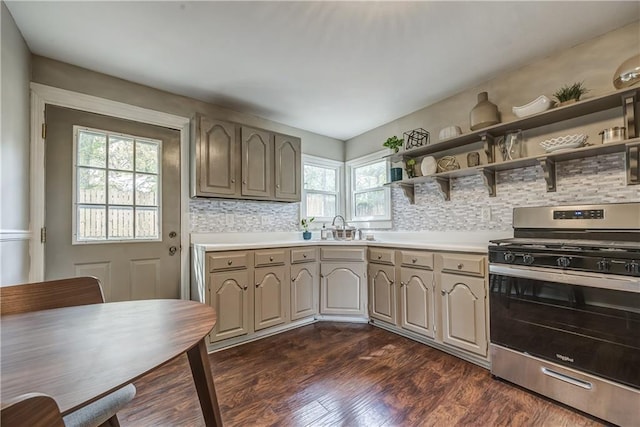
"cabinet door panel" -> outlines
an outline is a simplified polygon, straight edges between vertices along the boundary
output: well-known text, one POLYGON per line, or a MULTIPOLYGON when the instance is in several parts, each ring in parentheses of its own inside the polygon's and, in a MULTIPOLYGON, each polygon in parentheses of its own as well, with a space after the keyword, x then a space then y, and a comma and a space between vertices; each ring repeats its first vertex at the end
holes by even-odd
POLYGON ((248 285, 248 274, 247 270, 224 272, 210 274, 210 304, 216 310, 217 316, 217 322, 210 336, 211 341, 213 342, 250 333, 250 288, 248 285))
POLYGON ((401 300, 400 319, 400 327, 427 337, 434 338, 435 328, 434 276, 434 272, 407 268, 401 268, 401 273, 400 296, 401 300))
POLYGON ((315 263, 307 263, 305 264, 291 266, 291 319, 295 320, 317 314, 318 310, 317 296, 319 292, 319 286, 318 265, 315 263))
POLYGON ((275 186, 275 196, 277 200, 296 201, 300 201, 301 197, 301 142, 299 138, 282 135, 275 135, 275 175, 276 179, 275 186))
POLYGON ((284 323, 287 321, 286 299, 287 295, 285 289, 286 284, 284 275, 285 267, 256 268, 255 271, 255 331, 284 323))
POLYGON ((370 313, 371 317, 376 318, 396 325, 396 295, 394 281, 395 283, 395 270, 393 266, 388 266, 371 264, 369 267, 369 284, 370 306, 370 313))
POLYGON ((321 308, 320 310, 322 314, 365 315, 365 304, 363 298, 365 294, 365 265, 362 263, 321 263, 321 308))
POLYGON ((486 313, 485 306, 486 291, 484 279, 443 273, 441 277, 442 295, 443 341, 454 346, 485 356, 487 352, 486 313))
POLYGON ((197 194, 202 195, 239 195, 238 170, 237 158, 239 147, 237 142, 236 125, 200 116, 199 121, 198 150, 199 154, 197 194))
POLYGON ((269 198, 273 197, 273 168, 274 158, 272 134, 268 132, 242 126, 242 195, 249 196, 269 198))

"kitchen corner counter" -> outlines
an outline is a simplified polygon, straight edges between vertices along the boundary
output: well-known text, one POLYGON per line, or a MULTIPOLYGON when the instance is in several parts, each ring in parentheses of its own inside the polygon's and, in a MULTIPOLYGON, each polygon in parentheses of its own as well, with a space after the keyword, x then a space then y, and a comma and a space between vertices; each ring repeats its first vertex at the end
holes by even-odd
POLYGON ((410 249, 478 253, 486 254, 489 240, 512 237, 512 233, 503 231, 482 231, 480 232, 375 232, 375 240, 322 240, 316 237, 317 231, 311 240, 304 240, 300 238, 301 233, 297 232, 289 233, 226 233, 192 234, 191 241, 195 250, 207 252, 285 247, 314 246, 371 246, 410 249))

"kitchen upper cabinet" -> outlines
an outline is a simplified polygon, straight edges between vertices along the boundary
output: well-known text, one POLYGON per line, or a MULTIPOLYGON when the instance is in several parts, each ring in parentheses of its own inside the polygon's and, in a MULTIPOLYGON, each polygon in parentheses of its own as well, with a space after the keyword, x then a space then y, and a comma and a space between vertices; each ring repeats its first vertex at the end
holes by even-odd
POLYGON ((322 262, 320 267, 321 271, 321 305, 320 310, 321 314, 346 315, 358 315, 362 316, 366 314, 365 300, 366 296, 366 282, 365 263, 333 262, 322 262))
POLYGON ((434 272, 430 271, 413 268, 402 267, 400 274, 400 327, 407 330, 429 338, 435 338, 435 311, 434 288, 434 272))
POLYGON ((255 268, 255 323, 254 327, 256 331, 265 328, 285 323, 287 319, 288 284, 285 275, 285 266, 278 267, 255 268))
POLYGON ((301 139, 239 124, 213 119, 197 114, 191 122, 192 144, 191 157, 191 195, 198 197, 214 197, 294 202, 301 200, 301 167, 301 139))
POLYGON ((247 269, 239 269, 241 270, 216 272, 209 275, 209 304, 216 310, 217 316, 217 321, 210 335, 210 341, 214 342, 247 334, 252 332, 250 320, 251 301, 253 294, 251 287, 249 287, 249 274, 247 269))
POLYGON ((219 195, 230 196, 240 196, 240 167, 239 160, 240 148, 237 125, 230 123, 198 115, 192 122, 192 133, 195 137, 195 146, 196 154, 192 166, 194 175, 193 180, 194 188, 192 193, 198 196, 215 196, 219 195))
POLYGON ((289 136, 276 134, 275 137, 275 196, 277 200, 297 201, 301 201, 301 181, 302 177, 301 166, 301 139, 289 136))
POLYGON ((241 128, 242 142, 242 195, 269 199, 274 197, 273 181, 274 149, 273 133, 244 126, 241 128))
POLYGON ((455 274, 441 273, 441 284, 443 332, 443 342, 448 344, 483 356, 487 356, 487 335, 485 279, 480 277, 471 277, 455 274))
POLYGON ((370 264, 369 269, 370 312, 371 317, 377 319, 396 325, 396 296, 395 275, 395 267, 386 265, 370 264))

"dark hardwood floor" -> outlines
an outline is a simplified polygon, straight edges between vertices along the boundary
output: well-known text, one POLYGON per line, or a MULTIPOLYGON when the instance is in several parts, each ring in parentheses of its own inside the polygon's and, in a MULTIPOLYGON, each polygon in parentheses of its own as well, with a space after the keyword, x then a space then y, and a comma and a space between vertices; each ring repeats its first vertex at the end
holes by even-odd
MULTIPOLYGON (((601 426, 599 422, 507 383, 492 379, 487 370, 442 352, 369 325, 320 322, 275 336, 212 354, 210 358, 224 426, 567 426, 601 426)), ((180 358, 136 381, 137 397, 118 415, 122 426, 204 426, 186 357, 180 358)))

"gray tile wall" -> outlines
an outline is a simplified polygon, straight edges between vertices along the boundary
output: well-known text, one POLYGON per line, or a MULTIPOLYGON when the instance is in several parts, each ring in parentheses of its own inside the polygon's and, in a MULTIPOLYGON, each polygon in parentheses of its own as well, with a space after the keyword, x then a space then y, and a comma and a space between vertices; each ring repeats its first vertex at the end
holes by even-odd
MULTIPOLYGON (((536 166, 499 172, 497 178, 497 197, 489 197, 480 175, 452 179, 451 200, 446 203, 437 191, 436 183, 425 183, 415 186, 415 205, 410 205, 402 190, 398 188, 392 189, 392 218, 394 231, 444 231, 511 230, 512 208, 519 206, 533 206, 634 201, 640 202, 640 186, 627 186, 624 165, 624 155, 619 153, 557 163, 557 192, 547 192, 541 166, 536 166), (482 219, 482 207, 490 206, 491 218, 488 222, 482 219)), ((239 232, 298 231, 299 203, 283 203, 210 199, 190 200, 191 232, 239 232), (233 225, 227 225, 227 214, 233 215, 233 225)))
POLYGON ((511 231, 512 211, 514 207, 593 203, 607 203, 631 201, 640 201, 640 186, 627 186, 624 165, 624 154, 620 153, 556 163, 557 180, 556 185, 556 192, 546 192, 546 185, 541 166, 536 166, 499 172, 497 178, 497 197, 489 197, 480 175, 452 179, 451 200, 447 202, 443 201, 435 183, 425 183, 415 186, 415 205, 410 205, 401 188, 393 188, 392 193, 392 218, 394 231, 437 231, 456 230, 460 231, 495 230, 511 231), (490 206, 491 218, 488 222, 482 220, 482 207, 490 206))

